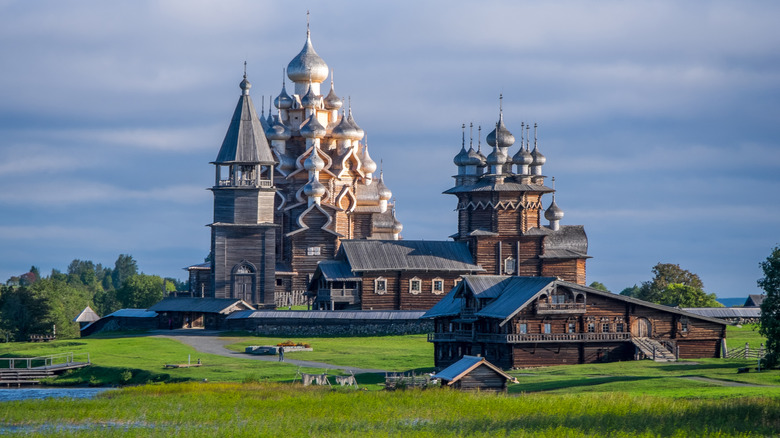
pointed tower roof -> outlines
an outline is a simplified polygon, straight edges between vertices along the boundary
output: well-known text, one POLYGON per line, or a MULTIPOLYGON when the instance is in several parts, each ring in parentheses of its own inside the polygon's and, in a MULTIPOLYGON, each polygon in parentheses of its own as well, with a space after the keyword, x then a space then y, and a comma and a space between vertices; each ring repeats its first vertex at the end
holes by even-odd
POLYGON ((92 307, 88 306, 80 312, 73 320, 73 322, 93 322, 98 320, 101 318, 90 308, 92 307))
POLYGON ((251 86, 245 75, 240 85, 242 93, 239 99, 223 142, 217 157, 213 164, 245 163, 250 164, 273 164, 275 161, 272 154, 261 123, 259 119, 249 93, 251 86))

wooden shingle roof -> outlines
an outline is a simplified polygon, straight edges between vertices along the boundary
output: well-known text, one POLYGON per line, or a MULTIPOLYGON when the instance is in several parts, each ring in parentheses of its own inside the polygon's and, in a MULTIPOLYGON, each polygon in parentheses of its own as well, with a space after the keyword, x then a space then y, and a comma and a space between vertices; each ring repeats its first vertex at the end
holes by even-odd
POLYGON ((240 97, 217 157, 213 164, 247 163, 252 164, 273 164, 275 160, 272 154, 261 123, 258 117, 250 96, 243 93, 240 97))
POLYGON ((383 240, 343 240, 341 248, 353 272, 376 271, 425 271, 480 272, 484 271, 480 266, 476 265, 465 243, 446 241, 423 241, 405 240, 397 241, 383 240))
POLYGON ((73 322, 93 322, 99 320, 100 318, 92 308, 88 306, 80 312, 73 320, 73 322))

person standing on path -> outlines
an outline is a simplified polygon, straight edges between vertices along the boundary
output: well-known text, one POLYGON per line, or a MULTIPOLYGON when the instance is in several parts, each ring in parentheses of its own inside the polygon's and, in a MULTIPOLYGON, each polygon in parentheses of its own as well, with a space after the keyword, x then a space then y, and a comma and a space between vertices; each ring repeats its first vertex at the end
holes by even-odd
POLYGON ((279 361, 284 361, 284 347, 282 346, 280 346, 278 350, 279 357, 279 361))

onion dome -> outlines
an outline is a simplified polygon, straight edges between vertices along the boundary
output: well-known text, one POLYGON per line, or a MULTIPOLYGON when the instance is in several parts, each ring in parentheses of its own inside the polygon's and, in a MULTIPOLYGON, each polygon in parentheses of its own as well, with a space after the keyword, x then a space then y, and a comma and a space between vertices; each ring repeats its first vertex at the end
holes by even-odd
POLYGON ((301 106, 305 108, 314 108, 318 106, 319 102, 319 96, 313 93, 310 81, 307 93, 301 98, 301 106))
POLYGON ((295 83, 306 82, 322 83, 327 78, 329 70, 327 65, 321 57, 317 54, 312 45, 310 36, 310 32, 307 28, 307 37, 303 48, 300 53, 291 60, 287 67, 287 77, 295 83))
POLYGON ((289 140, 291 137, 291 132, 289 128, 282 123, 280 121, 278 117, 273 118, 274 123, 266 130, 266 137, 270 140, 289 140))
POLYGON ((362 165, 361 170, 364 174, 369 174, 369 173, 373 174, 377 169, 377 164, 373 161, 369 155, 368 149, 368 145, 366 144, 363 150, 362 156, 360 157, 362 165))
POLYGON ((485 156, 481 151, 481 145, 479 145, 477 150, 476 153, 477 157, 481 160, 481 164, 478 166, 483 168, 487 166, 487 160, 485 156))
POLYGON ((300 135, 305 138, 323 138, 326 134, 326 129, 318 120, 315 114, 312 114, 303 124, 300 129, 300 135))
POLYGON ((251 87, 251 83, 247 80, 246 75, 247 74, 244 74, 243 79, 239 85, 243 95, 249 95, 249 91, 251 87))
POLYGON ((560 221, 564 216, 564 212, 557 205, 553 195, 553 199, 551 204, 545 212, 544 215, 545 219, 552 222, 555 221, 560 221))
POLYGON ((342 140, 345 139, 351 139, 357 137, 357 133, 352 125, 348 121, 346 116, 342 111, 342 116, 339 122, 333 129, 331 134, 333 138, 342 140))
POLYGON ((518 165, 531 165, 533 161, 533 158, 530 152, 521 145, 520 149, 513 157, 513 162, 518 165))
POLYGON ((318 152, 318 148, 315 148, 312 152, 310 156, 304 161, 304 168, 308 171, 320 171, 324 168, 325 164, 324 160, 320 156, 318 152))
POLYGON ((313 180, 308 183, 304 186, 303 191, 304 195, 311 197, 321 197, 325 194, 326 190, 325 186, 317 180, 313 180))
POLYGON ((467 157, 464 161, 464 165, 471 166, 476 166, 478 167, 484 165, 484 158, 480 157, 476 151, 471 147, 467 153, 467 157))
POLYGON ((293 105, 293 99, 287 94, 285 86, 283 81, 282 91, 279 96, 278 95, 274 101, 275 107, 279 109, 290 109, 293 105))
POLYGON ((532 165, 535 166, 539 166, 544 165, 546 161, 546 157, 540 152, 536 144, 535 143, 533 151, 529 154, 532 156, 532 165))
POLYGON ((378 195, 380 200, 390 200, 392 197, 392 193, 388 187, 384 184, 383 179, 383 175, 380 171, 380 176, 377 184, 378 195))
POLYGON ((400 234, 403 229, 403 226, 400 221, 397 220, 393 211, 393 219, 392 232, 395 234, 400 234))
MULTIPOLYGON (((324 99, 324 105, 325 109, 330 110, 336 110, 340 109, 343 105, 343 100, 336 95, 334 88, 334 84, 331 78, 331 86, 330 90, 328 94, 324 99)), ((332 72, 331 77, 332 79, 332 72)))
POLYGON ((486 142, 491 146, 497 146, 503 148, 507 148, 513 145, 515 141, 515 137, 513 135, 505 126, 503 120, 503 114, 500 114, 499 121, 496 128, 487 135, 486 142))
POLYGON ((507 160, 506 155, 496 148, 488 155, 486 160, 488 165, 492 166, 496 166, 505 164, 507 160))
POLYGON ((353 117, 351 109, 351 105, 348 112, 348 116, 347 120, 355 130, 356 134, 356 136, 352 139, 359 140, 363 138, 365 134, 363 130, 357 125, 353 117))
POLYGON ((453 159, 454 164, 459 167, 467 165, 465 163, 468 157, 468 153, 465 149, 465 123, 462 126, 462 146, 460 151, 453 159))

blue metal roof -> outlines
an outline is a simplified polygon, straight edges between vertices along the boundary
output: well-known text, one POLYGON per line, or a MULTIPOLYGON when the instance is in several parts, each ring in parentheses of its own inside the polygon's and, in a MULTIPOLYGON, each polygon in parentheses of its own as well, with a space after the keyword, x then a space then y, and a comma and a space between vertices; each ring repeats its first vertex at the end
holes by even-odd
POLYGON ((157 316, 157 313, 155 311, 151 311, 144 309, 140 309, 127 308, 123 309, 120 309, 106 316, 106 318, 111 316, 115 317, 136 318, 152 318, 157 316))
POLYGON ((324 278, 328 280, 351 281, 358 281, 362 279, 355 275, 350 268, 349 264, 343 261, 322 261, 318 263, 318 268, 321 272, 324 278))
POLYGON ((505 320, 512 316, 530 301, 539 293, 547 288, 554 283, 556 279, 551 277, 508 277, 509 281, 499 283, 504 287, 499 292, 499 296, 475 314, 478 316, 494 318, 505 320))
POLYGON ((433 376, 431 377, 441 379, 447 382, 448 385, 452 384, 479 366, 486 366, 490 368, 507 379, 514 381, 514 378, 505 373, 482 357, 465 355, 461 359, 433 376))

